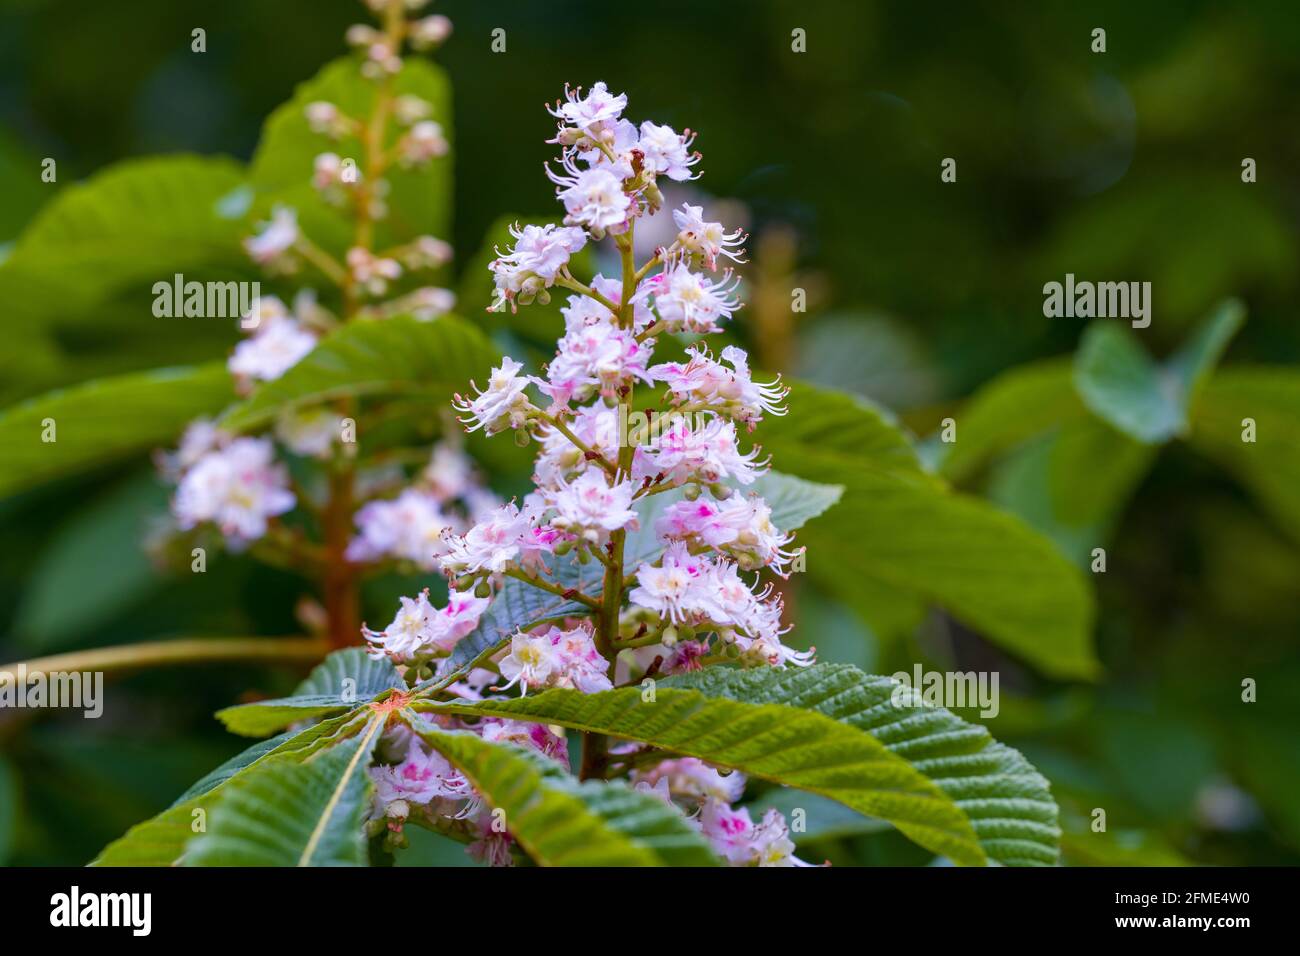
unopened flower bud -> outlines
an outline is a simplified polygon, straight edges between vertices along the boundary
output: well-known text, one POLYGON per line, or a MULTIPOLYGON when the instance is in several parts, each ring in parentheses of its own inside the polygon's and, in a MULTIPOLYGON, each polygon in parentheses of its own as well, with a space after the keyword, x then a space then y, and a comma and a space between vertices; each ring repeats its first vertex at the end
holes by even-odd
POLYGON ((363 24, 350 25, 345 34, 345 41, 352 46, 368 46, 380 39, 381 34, 371 26, 363 24))
POLYGON ((399 123, 408 126, 425 119, 431 115, 432 107, 426 100, 412 94, 406 94, 397 98, 394 103, 394 116, 399 123))
POLYGON ((437 46, 445 41, 452 31, 452 22, 444 15, 433 15, 413 22, 409 24, 409 34, 412 46, 418 50, 426 50, 437 46))

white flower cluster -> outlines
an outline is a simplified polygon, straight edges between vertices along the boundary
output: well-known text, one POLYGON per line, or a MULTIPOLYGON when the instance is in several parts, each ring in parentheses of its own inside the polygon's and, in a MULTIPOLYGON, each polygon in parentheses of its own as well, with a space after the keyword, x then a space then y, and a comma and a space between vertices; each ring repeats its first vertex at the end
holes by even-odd
MULTIPOLYGON (((226 362, 239 395, 282 377, 317 348, 323 337, 351 319, 382 319, 401 314, 429 321, 451 309, 455 300, 450 290, 407 282, 402 293, 383 302, 395 283, 421 271, 439 270, 453 258, 450 245, 425 234, 384 250, 370 248, 376 229, 357 229, 358 243, 335 257, 311 240, 293 207, 277 203, 242 244, 249 257, 269 275, 295 275, 310 265, 336 287, 345 313, 337 316, 318 303, 314 289, 302 287, 289 306, 275 295, 260 296, 239 323, 244 335, 226 362)), ((298 504, 314 504, 290 489, 288 468, 275 462, 272 437, 235 437, 202 420, 190 426, 177 452, 159 458, 164 476, 178 485, 171 509, 180 530, 214 525, 236 549, 264 537, 272 521, 298 504)), ((411 93, 392 96, 380 117, 378 150, 360 148, 375 131, 371 117, 353 117, 333 102, 313 101, 303 110, 308 128, 337 146, 315 157, 311 181, 323 199, 368 228, 387 217, 390 186, 384 172, 394 165, 409 169, 425 166, 448 151, 449 144, 429 102, 411 93), (358 168, 363 154, 370 167, 358 168)), ((355 513, 358 532, 341 558, 359 564, 395 560, 430 571, 445 548, 444 533, 458 532, 498 502, 482 488, 458 445, 439 446, 423 478, 394 496, 389 485, 355 513)), ((355 424, 331 404, 286 408, 273 423, 273 437, 292 454, 321 461, 355 456, 355 424)), ((403 43, 423 50, 438 46, 451 33, 448 19, 435 15, 416 19, 386 17, 383 29, 358 24, 348 31, 348 41, 364 52, 363 76, 377 80, 401 71, 403 43)), ((426 0, 402 0, 409 11, 423 6, 426 0)), ((387 11, 388 0, 375 0, 371 7, 387 11)), ((299 560, 306 553, 299 548, 290 557, 299 560)))
MULTIPOLYGON (((548 302, 554 289, 566 289, 565 330, 552 360, 537 375, 507 356, 482 387, 453 403, 467 430, 493 435, 510 429, 520 444, 537 446, 532 491, 520 502, 500 504, 458 533, 448 533, 437 563, 453 584, 449 608, 436 610, 423 595, 405 600, 396 621, 382 634, 367 632, 375 653, 386 653, 398 663, 435 664, 480 618, 508 577, 576 602, 565 618, 519 627, 485 664, 486 678, 463 677, 445 692, 471 698, 558 688, 597 694, 650 673, 672 673, 723 663, 768 667, 808 664, 813 656, 785 646, 781 596, 772 585, 745 578, 766 570, 785 575, 795 555, 761 496, 745 492, 768 467, 756 448, 742 449, 737 425, 749 431, 766 415, 783 415, 784 386, 753 381, 745 351, 729 345, 716 360, 704 344, 693 345, 682 360, 652 364, 658 335, 718 332, 740 307, 737 276, 717 270, 721 261, 741 262, 742 233, 706 219, 702 205, 685 204, 673 214, 677 235, 640 266, 635 262, 635 224, 661 207, 660 178, 682 181, 694 176, 693 134, 650 122, 635 125, 622 117, 627 100, 597 82, 587 94, 572 89, 551 111, 558 121, 559 168, 547 168, 565 212, 564 222, 512 227, 513 244, 489 264, 496 290, 492 311, 548 302), (620 255, 622 275, 580 281, 571 269, 575 252, 610 239, 620 255), (663 387, 659 413, 669 424, 628 440, 626 421, 638 384, 646 392, 663 387), (655 553, 626 553, 631 534, 655 553), (596 576, 574 571, 596 565, 596 576)), ((743 775, 725 775, 695 759, 661 759, 638 752, 632 782, 680 807, 726 860, 737 865, 796 864, 783 818, 773 810, 755 825, 744 808, 732 809, 744 790, 743 775)), ((409 814, 482 820, 482 809, 444 761, 414 743, 397 769, 385 768, 375 815, 397 830, 409 814)), ((489 739, 510 739, 564 761, 555 733, 540 724, 466 725, 489 739)), ((494 862, 509 862, 509 837, 480 830, 474 852, 494 862)), ((413 512, 406 525, 425 522, 413 512)))
POLYGON ((274 462, 273 442, 264 438, 233 437, 203 420, 190 426, 173 461, 176 465, 174 475, 178 483, 171 505, 178 525, 184 531, 206 523, 214 524, 225 537, 229 546, 237 551, 266 534, 269 520, 292 509, 296 500, 289 488, 286 468, 274 462))
POLYGON ((450 536, 466 531, 467 523, 490 511, 500 503, 481 483, 472 462, 457 444, 445 441, 435 445, 430 463, 418 479, 392 498, 375 498, 358 509, 355 516, 357 533, 347 548, 346 557, 353 562, 374 562, 388 559, 410 563, 420 570, 431 571, 438 567, 438 559, 448 551, 450 536))

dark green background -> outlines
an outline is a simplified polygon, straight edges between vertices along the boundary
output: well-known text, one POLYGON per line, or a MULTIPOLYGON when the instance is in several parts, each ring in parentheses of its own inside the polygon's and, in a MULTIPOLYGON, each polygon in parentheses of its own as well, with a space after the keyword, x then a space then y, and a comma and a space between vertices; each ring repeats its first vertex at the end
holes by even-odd
MULTIPOLYGON (((894 406, 921 435, 975 387, 1017 363, 1074 349, 1083 324, 1042 318, 1042 284, 1072 271, 1081 277, 1153 281, 1155 321, 1142 341, 1161 355, 1225 294, 1243 298, 1251 314, 1226 363, 1300 361, 1295 289, 1300 240, 1300 20, 1292 3, 803 3, 441 2, 431 9, 452 16, 457 31, 439 57, 455 87, 456 247, 463 263, 502 213, 553 215, 541 170, 553 124, 541 109, 569 83, 603 80, 630 95, 629 115, 699 130, 706 191, 746 203, 756 237, 788 226, 816 304, 796 333, 799 353, 768 360, 894 406), (958 183, 940 184, 941 158, 958 159, 958 183), (1240 161, 1257 160, 1259 182, 1241 184, 1240 161), (1107 53, 1089 52, 1093 27, 1107 29, 1107 53), (790 52, 792 28, 807 30, 807 54, 790 52), (493 28, 506 29, 507 53, 489 51, 493 28)), ((1067 862, 1300 862, 1300 611, 1300 555, 1222 474, 1177 446, 1164 453, 1127 508, 1114 544, 1137 573, 1100 578, 1098 644, 1109 676, 1095 689, 1004 677, 1004 715, 993 730, 1028 753, 1053 781, 1068 816, 1067 862), (1258 674, 1282 709, 1253 721, 1214 682, 1226 670, 1258 674), (1110 811, 1109 857, 1101 860, 1078 821, 1095 805, 1110 811), (1206 808, 1217 798, 1237 808, 1216 824, 1206 808)), ((10 240, 58 187, 39 182, 40 158, 56 157, 62 185, 130 156, 180 151, 250 157, 263 118, 324 63, 343 52, 342 31, 365 14, 354 0, 32 2, 0 6, 0 242, 10 240), (207 53, 189 52, 194 27, 207 29, 207 53)), ((0 719, 0 861, 80 864, 131 823, 156 810, 236 746, 207 715, 247 690, 283 690, 294 676, 232 669, 144 674, 113 685, 132 705, 93 725, 76 718, 0 719)), ((77 579, 37 580, 86 505, 99 508, 103 549, 131 534, 165 493, 125 470, 0 502, 0 636, 0 660, 43 652, 16 623, 37 589, 77 602, 77 579)), ((150 582, 104 615, 79 621, 57 649, 191 633, 288 633, 295 581, 226 561, 201 589, 150 582)), ((882 646, 845 612, 810 595, 800 627, 834 656, 891 671, 910 650, 882 646)), ((891 837, 871 837, 827 848, 839 861, 912 862, 918 857, 891 837)), ((938 659, 985 660, 981 646, 939 649, 922 633, 916 648, 938 659)), ((55 378, 5 383, 10 395, 63 384, 55 378)), ((111 356, 117 370, 159 363, 127 352, 111 356)), ((82 573, 112 576, 92 548, 82 573)), ((230 341, 215 336, 200 348, 220 356, 230 341)), ((108 343, 81 342, 68 350, 109 352, 108 343)), ((195 345, 176 342, 178 361, 192 360, 195 345)))

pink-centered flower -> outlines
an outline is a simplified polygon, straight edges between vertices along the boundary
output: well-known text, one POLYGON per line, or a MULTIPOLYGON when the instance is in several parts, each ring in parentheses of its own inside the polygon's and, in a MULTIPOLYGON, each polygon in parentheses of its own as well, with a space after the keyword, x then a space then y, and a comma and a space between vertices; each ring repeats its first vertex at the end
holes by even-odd
POLYGON ((243 241, 244 248, 252 260, 259 265, 270 265, 280 260, 289 252, 300 237, 300 233, 295 210, 282 206, 276 206, 269 221, 260 224, 260 229, 254 236, 247 238, 243 241))
POLYGON ((456 395, 452 406, 464 416, 459 420, 469 426, 467 430, 472 431, 482 428, 489 435, 509 427, 516 427, 522 424, 532 406, 525 393, 529 378, 519 375, 522 364, 506 356, 498 368, 493 370, 486 389, 480 390, 475 398, 469 399, 456 395))
POLYGON ((759 824, 753 824, 747 808, 732 808, 722 801, 714 799, 706 802, 698 818, 699 829, 721 856, 734 866, 800 866, 807 865, 793 856, 795 847, 788 835, 788 829, 782 815, 774 807, 768 810, 759 824))
POLYGON ((554 398, 565 395, 565 405, 571 399, 584 400, 595 393, 611 399, 632 379, 650 382, 646 369, 652 351, 646 343, 638 342, 633 330, 620 328, 608 322, 577 323, 570 319, 571 324, 559 344, 557 354, 547 367, 547 391, 554 398))
POLYGON ((304 327, 297 319, 270 306, 268 312, 268 301, 264 298, 260 304, 261 317, 251 336, 237 344, 226 365, 242 389, 246 389, 252 382, 276 380, 314 349, 318 341, 316 334, 304 327))
MULTIPOLYGON (((564 479, 600 466, 587 458, 582 450, 557 429, 547 426, 541 430, 542 448, 534 465, 534 482, 542 488, 557 488, 564 479)), ((608 461, 617 461, 619 447, 618 414, 616 410, 599 403, 578 408, 567 427, 587 448, 608 461)))
POLYGON ((289 511, 295 505, 295 497, 288 487, 288 474, 283 465, 275 463, 273 445, 269 439, 239 438, 202 454, 184 474, 173 498, 173 510, 180 527, 187 530, 203 523, 214 523, 236 548, 264 536, 269 519, 289 511))
POLYGON ((416 804, 426 804, 437 798, 464 799, 472 796, 472 789, 466 778, 440 754, 425 747, 418 742, 412 742, 405 759, 400 764, 371 767, 369 772, 375 785, 375 803, 382 808, 398 800, 416 804))
POLYGON ((679 134, 668 126, 646 121, 640 125, 640 135, 637 147, 643 154, 645 167, 653 173, 663 175, 678 182, 696 178, 690 168, 699 162, 700 155, 689 150, 695 136, 689 130, 684 134, 679 134))
POLYGON ((608 664, 597 650, 589 630, 583 626, 567 630, 552 626, 544 630, 515 634, 511 641, 509 652, 499 663, 500 672, 508 681, 503 690, 517 684, 525 695, 531 687, 561 687, 592 693, 612 688, 612 684, 607 675, 608 664))
POLYGON ((771 509, 764 500, 756 495, 734 494, 722 502, 701 496, 695 501, 680 501, 668 506, 656 522, 656 532, 665 539, 683 540, 696 546, 707 546, 723 552, 736 559, 743 568, 750 570, 769 566, 781 574, 796 553, 784 550, 794 536, 782 533, 771 523, 771 509))
POLYGON ((446 608, 438 609, 430 603, 427 588, 414 598, 402 597, 400 610, 387 628, 379 632, 363 628, 363 634, 371 645, 367 652, 374 658, 387 657, 397 663, 408 663, 419 658, 451 650, 459 640, 474 630, 484 612, 491 603, 491 598, 479 598, 467 593, 451 591, 446 608))
POLYGON ((488 266, 494 277, 496 296, 488 311, 500 311, 522 296, 527 301, 553 285, 561 270, 566 267, 571 256, 582 249, 587 240, 586 232, 575 226, 562 227, 552 224, 541 226, 529 224, 520 228, 517 223, 509 229, 515 240, 514 246, 504 254, 498 250, 498 257, 488 266))
POLYGON ((748 365, 747 354, 736 346, 726 346, 720 357, 731 364, 731 369, 713 359, 706 347, 698 346, 688 352, 690 359, 685 363, 672 362, 651 367, 647 372, 650 377, 667 385, 669 397, 677 407, 688 410, 709 410, 752 427, 766 414, 783 416, 787 410, 780 404, 790 390, 780 384, 780 377, 768 384, 754 383, 748 365))
POLYGON ((611 484, 602 470, 589 468, 571 482, 560 481, 557 488, 546 496, 548 505, 555 511, 549 523, 553 527, 583 538, 593 543, 604 543, 609 532, 634 526, 637 520, 637 514, 631 505, 637 486, 633 481, 624 481, 611 484))
POLYGON ((700 619, 706 598, 704 590, 708 585, 709 559, 692 556, 683 543, 669 545, 658 564, 642 563, 636 571, 638 585, 629 593, 629 599, 634 605, 651 610, 674 623, 681 623, 700 619))
POLYGON ((480 725, 479 730, 484 740, 495 743, 503 742, 533 749, 567 767, 568 761, 567 738, 561 734, 557 734, 546 724, 495 718, 489 718, 480 725))
POLYGON ((583 169, 577 168, 571 156, 567 155, 561 159, 562 174, 558 174, 547 167, 547 175, 558 186, 557 195, 568 212, 564 222, 601 232, 622 226, 633 212, 633 200, 623 189, 623 180, 604 166, 595 166, 583 169))
POLYGON ((547 111, 560 120, 562 126, 567 125, 592 136, 597 137, 620 117, 627 104, 626 94, 612 95, 604 82, 595 82, 585 97, 581 91, 581 87, 565 89, 566 101, 547 111))
POLYGON ((639 446, 634 455, 632 475, 639 480, 661 476, 675 485, 693 481, 711 484, 729 478, 747 486, 766 470, 766 463, 757 461, 758 449, 742 454, 739 450, 734 422, 712 419, 701 425, 677 417, 646 446, 639 446))
POLYGON ((671 795, 690 801, 702 802, 712 798, 730 803, 739 800, 745 789, 746 778, 743 773, 733 771, 725 774, 698 758, 685 757, 664 760, 646 769, 635 772, 632 776, 633 783, 645 783, 653 787, 660 781, 666 781, 671 795))
POLYGON ((673 211, 673 219, 678 229, 677 246, 684 251, 700 257, 706 267, 711 271, 716 270, 717 258, 722 255, 738 263, 743 263, 738 251, 747 237, 741 230, 727 232, 720 222, 707 221, 703 217, 703 207, 683 203, 682 207, 673 211))
POLYGON ((439 557, 447 551, 446 534, 460 530, 460 521, 444 512, 440 502, 432 493, 414 487, 405 489, 396 499, 371 501, 360 508, 354 517, 359 532, 348 545, 346 556, 351 561, 374 561, 384 558, 394 558, 412 562, 424 570, 434 570, 439 557))
POLYGON ((451 536, 447 539, 448 551, 440 560, 441 569, 450 574, 460 574, 486 572, 497 574, 504 572, 519 557, 526 541, 531 544, 533 522, 514 503, 507 503, 497 508, 475 524, 462 536, 451 536))

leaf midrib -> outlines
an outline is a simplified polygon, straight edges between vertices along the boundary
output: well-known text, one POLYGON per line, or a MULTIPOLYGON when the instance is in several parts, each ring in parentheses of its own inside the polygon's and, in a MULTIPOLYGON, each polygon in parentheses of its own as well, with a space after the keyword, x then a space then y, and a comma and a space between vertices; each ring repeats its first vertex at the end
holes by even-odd
POLYGON ((371 719, 370 726, 339 780, 315 826, 296 865, 300 867, 311 865, 310 861, 339 802, 345 789, 350 782, 357 765, 363 757, 369 753, 369 742, 385 719, 381 716, 377 715, 371 719))

